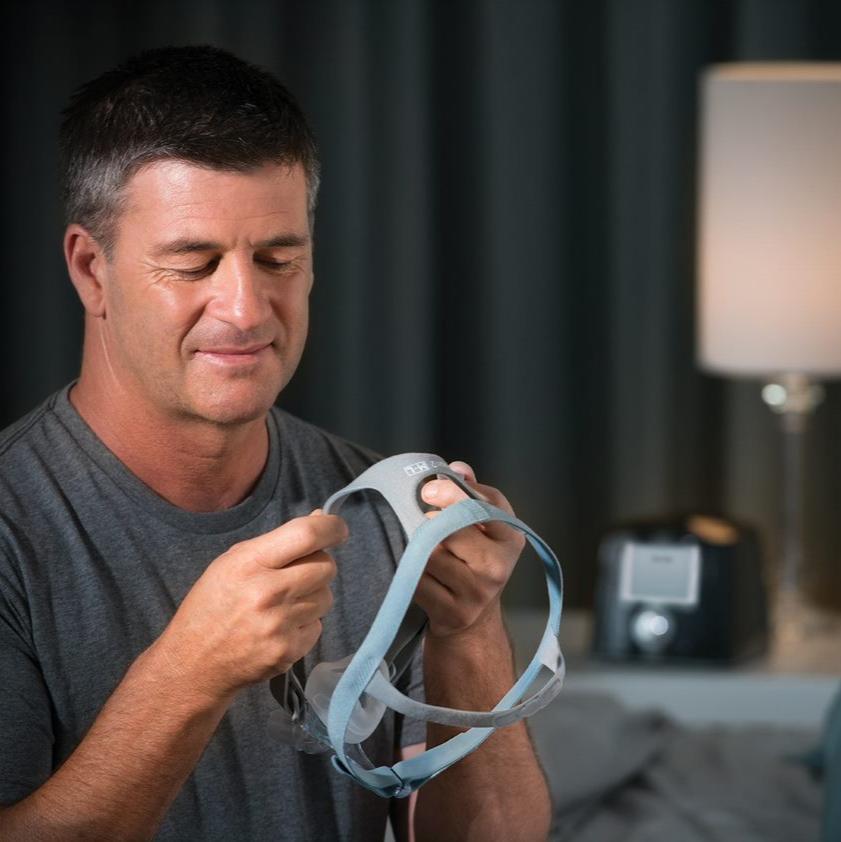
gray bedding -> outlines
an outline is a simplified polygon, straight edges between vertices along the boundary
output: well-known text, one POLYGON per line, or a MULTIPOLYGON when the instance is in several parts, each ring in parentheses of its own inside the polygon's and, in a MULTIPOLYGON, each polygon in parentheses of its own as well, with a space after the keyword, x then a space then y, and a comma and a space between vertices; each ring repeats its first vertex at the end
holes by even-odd
POLYGON ((551 839, 580 842, 803 842, 820 839, 822 786, 799 758, 813 748, 818 738, 818 731, 772 728, 768 726, 695 729, 682 726, 655 712, 630 712, 608 696, 568 692, 530 720, 531 730, 553 793, 554 823, 551 839))

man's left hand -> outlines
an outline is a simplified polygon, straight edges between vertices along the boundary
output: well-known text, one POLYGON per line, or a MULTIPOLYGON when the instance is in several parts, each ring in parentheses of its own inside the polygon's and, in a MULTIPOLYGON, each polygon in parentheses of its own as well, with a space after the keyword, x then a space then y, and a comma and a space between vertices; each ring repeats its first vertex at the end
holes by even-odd
MULTIPOLYGON (((525 538, 521 533, 502 523, 491 522, 468 527, 454 533, 438 545, 431 555, 415 594, 415 600, 429 617, 428 635, 441 638, 462 634, 481 627, 485 621, 499 617, 501 593, 509 579, 525 543, 525 538)), ((422 490, 423 501, 442 510, 467 497, 466 493, 448 478, 429 481, 422 490)), ((478 484, 472 468, 465 462, 452 462, 449 467, 464 477, 467 484, 489 503, 511 514, 513 510, 504 495, 493 487, 478 484)), ((426 516, 434 517, 438 512, 431 512, 426 516)))

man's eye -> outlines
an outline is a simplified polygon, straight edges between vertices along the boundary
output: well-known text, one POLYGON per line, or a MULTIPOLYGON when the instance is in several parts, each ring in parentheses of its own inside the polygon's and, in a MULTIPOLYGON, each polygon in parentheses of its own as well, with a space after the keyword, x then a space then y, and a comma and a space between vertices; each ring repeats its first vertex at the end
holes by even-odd
POLYGON ((202 266, 194 269, 178 268, 174 270, 179 274, 189 277, 200 277, 213 272, 218 264, 218 261, 214 260, 202 266))
MULTIPOLYGON (((173 271, 182 276, 188 278, 199 278, 213 273, 218 266, 219 260, 215 259, 199 267, 193 268, 174 268, 173 271)), ((264 259, 260 259, 256 262, 273 272, 281 272, 288 271, 294 267, 294 261, 279 261, 264 259)))
POLYGON ((282 271, 289 268, 293 265, 291 261, 276 261, 264 259, 257 261, 267 268, 273 271, 282 271))

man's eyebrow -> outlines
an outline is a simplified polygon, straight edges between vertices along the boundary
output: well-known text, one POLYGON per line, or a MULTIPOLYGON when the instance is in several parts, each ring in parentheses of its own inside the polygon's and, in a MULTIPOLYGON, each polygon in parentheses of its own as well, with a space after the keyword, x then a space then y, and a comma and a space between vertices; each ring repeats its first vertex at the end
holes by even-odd
MULTIPOLYGON (((222 250, 222 245, 213 241, 197 240, 190 238, 179 238, 163 244, 153 252, 156 257, 168 255, 180 255, 201 252, 222 250)), ((255 247, 259 249, 275 248, 300 247, 306 245, 311 241, 309 235, 290 233, 277 235, 257 243, 255 247)))
POLYGON ((255 248, 272 248, 299 247, 309 244, 310 238, 308 234, 285 233, 275 236, 267 240, 258 242, 255 248))

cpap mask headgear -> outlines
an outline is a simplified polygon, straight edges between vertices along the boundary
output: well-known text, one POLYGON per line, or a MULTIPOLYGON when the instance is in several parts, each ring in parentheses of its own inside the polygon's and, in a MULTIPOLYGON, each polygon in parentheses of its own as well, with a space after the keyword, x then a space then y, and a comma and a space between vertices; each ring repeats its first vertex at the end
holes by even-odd
POLYGON ((549 546, 522 521, 483 500, 438 455, 411 453, 390 457, 374 465, 326 501, 323 511, 334 514, 348 496, 367 489, 379 492, 390 505, 405 532, 408 543, 380 609, 358 651, 338 661, 321 663, 314 667, 303 685, 293 668, 272 680, 269 688, 281 707, 273 713, 272 730, 279 739, 309 753, 332 751, 334 767, 382 797, 404 797, 477 748, 497 728, 512 724, 544 708, 561 690, 565 666, 558 639, 562 602, 562 574, 559 562, 549 546), (500 521, 523 533, 543 563, 550 605, 547 623, 539 647, 519 679, 491 711, 465 711, 421 703, 400 692, 394 685, 411 662, 422 639, 427 617, 411 600, 434 547, 458 530, 489 521, 500 521), (416 719, 469 728, 441 744, 391 766, 374 767, 359 746, 379 725, 387 707, 416 719), (470 497, 442 510, 434 519, 424 516, 429 507, 420 498, 421 487, 435 477, 445 477, 456 483, 470 497), (544 667, 552 674, 542 687, 523 701, 524 696, 544 667))

